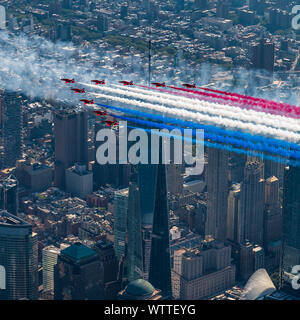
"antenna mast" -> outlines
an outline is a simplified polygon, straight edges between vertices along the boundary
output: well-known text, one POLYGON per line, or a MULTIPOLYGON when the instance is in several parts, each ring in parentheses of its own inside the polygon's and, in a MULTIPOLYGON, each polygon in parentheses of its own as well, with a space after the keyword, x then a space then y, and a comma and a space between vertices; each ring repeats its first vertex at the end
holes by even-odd
POLYGON ((151 31, 151 27, 150 25, 149 31, 149 35, 148 52, 148 84, 150 87, 151 79, 151 57, 152 59, 151 53, 152 45, 151 36, 152 38, 151 31))

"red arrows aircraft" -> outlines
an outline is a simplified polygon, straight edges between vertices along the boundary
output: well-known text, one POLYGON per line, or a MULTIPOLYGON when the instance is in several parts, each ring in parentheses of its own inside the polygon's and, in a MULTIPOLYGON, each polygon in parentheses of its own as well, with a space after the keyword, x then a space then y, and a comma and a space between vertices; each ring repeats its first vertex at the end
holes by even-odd
POLYGON ((185 87, 188 88, 196 88, 196 84, 190 84, 186 83, 186 84, 181 85, 185 87))
POLYGON ((130 81, 119 81, 119 83, 121 83, 126 86, 127 85, 131 85, 132 86, 133 85, 133 81, 128 82, 130 81))
POLYGON ((108 127, 117 125, 118 123, 114 121, 106 120, 107 121, 103 121, 107 124, 108 127))
POLYGON ((108 114, 106 112, 102 111, 92 111, 98 116, 105 116, 108 114))
POLYGON ((94 100, 83 99, 79 100, 85 104, 85 105, 88 104, 94 104, 95 103, 94 100))
POLYGON ((96 85, 100 85, 100 84, 104 85, 105 84, 105 80, 92 80, 90 81, 96 84, 96 85))
POLYGON ((157 86, 155 87, 165 87, 166 86, 165 82, 161 83, 157 82, 154 82, 150 84, 157 86))
POLYGON ((75 83, 74 77, 73 79, 63 78, 61 80, 66 82, 64 83, 75 83))
POLYGON ((86 93, 84 88, 81 89, 75 88, 70 89, 76 93, 86 93))

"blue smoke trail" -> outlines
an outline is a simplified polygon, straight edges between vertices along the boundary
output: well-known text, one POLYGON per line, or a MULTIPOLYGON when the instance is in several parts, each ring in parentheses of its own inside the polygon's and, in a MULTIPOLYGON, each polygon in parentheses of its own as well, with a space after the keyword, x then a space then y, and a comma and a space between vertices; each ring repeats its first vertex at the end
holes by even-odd
MULTIPOLYGON (((300 159, 300 153, 293 151, 286 150, 279 147, 269 146, 268 145, 256 144, 248 140, 247 142, 242 140, 237 139, 226 136, 220 135, 215 134, 215 131, 220 131, 215 129, 213 133, 207 133, 214 127, 208 126, 210 128, 204 132, 207 139, 211 139, 223 143, 228 143, 242 147, 247 148, 253 149, 257 151, 262 151, 280 155, 289 158, 300 159)), ((115 109, 120 110, 136 115, 136 113, 146 115, 150 118, 156 118, 161 116, 154 115, 138 111, 133 110, 129 110, 122 108, 104 105, 105 104, 96 104, 98 105, 107 108, 115 109)), ((144 121, 143 123, 149 126, 153 126, 154 122, 143 120, 139 121, 144 121)), ((163 127, 165 128, 169 127, 171 129, 178 128, 176 127, 164 125, 163 127)), ((169 119, 172 121, 177 119, 168 118, 164 118, 164 120, 169 119)), ((253 137, 252 135, 249 136, 253 137)))
POLYGON ((146 117, 154 119, 165 122, 166 121, 179 124, 184 126, 197 128, 219 133, 219 134, 227 136, 234 136, 240 139, 246 140, 247 141, 251 140, 256 141, 263 144, 263 145, 270 144, 273 146, 280 146, 285 149, 294 149, 300 152, 300 146, 295 143, 285 142, 280 140, 264 137, 257 136, 247 133, 237 131, 227 130, 208 125, 198 124, 189 121, 185 121, 173 118, 170 118, 159 115, 155 115, 153 114, 135 110, 102 104, 96 103, 98 106, 119 111, 138 116, 142 117, 146 117))
MULTIPOLYGON (((258 157, 264 160, 269 160, 287 165, 290 165, 296 167, 300 166, 300 161, 296 161, 278 157, 268 155, 251 150, 238 149, 231 146, 218 144, 219 143, 213 143, 208 141, 199 141, 208 147, 225 150, 239 154, 243 154, 258 157)), ((113 114, 109 114, 122 120, 139 123, 145 125, 150 125, 158 128, 165 129, 179 129, 183 130, 184 129, 168 125, 165 125, 149 121, 126 117, 113 114)), ((170 136, 179 139, 191 141, 192 143, 199 142, 198 140, 191 138, 187 138, 183 136, 174 136, 170 134, 160 132, 155 134, 170 136)), ((141 129, 140 127, 128 126, 128 127, 136 129, 141 129)), ((151 129, 144 128, 142 129, 148 131, 146 132, 151 132, 151 129)))
MULTIPOLYGON (((202 141, 197 140, 193 138, 186 138, 183 136, 175 136, 175 138, 190 141, 194 143, 199 142, 209 147, 226 150, 232 152, 258 157, 264 160, 270 160, 276 162, 278 162, 284 164, 288 164, 295 167, 300 167, 300 161, 296 161, 278 157, 268 155, 251 150, 238 149, 231 146, 218 144, 219 143, 213 143, 206 140, 202 141)), ((142 120, 120 116, 117 116, 123 119, 124 120, 141 123, 145 122, 142 120)), ((155 123, 152 125, 165 130, 166 126, 161 124, 155 123)), ((165 135, 171 137, 173 137, 173 135, 165 133, 157 133, 160 135, 165 135)), ((177 127, 167 126, 170 130, 171 128, 175 129, 179 129, 177 127)), ((137 129, 141 129, 139 127, 127 126, 129 127, 137 129)), ((147 131, 151 133, 151 129, 142 128, 147 131)))

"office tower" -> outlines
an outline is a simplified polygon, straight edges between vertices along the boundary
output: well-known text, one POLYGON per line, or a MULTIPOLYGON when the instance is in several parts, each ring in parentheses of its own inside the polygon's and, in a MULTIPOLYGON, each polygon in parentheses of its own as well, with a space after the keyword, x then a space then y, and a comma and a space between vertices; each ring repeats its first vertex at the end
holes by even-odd
POLYGON ((97 20, 97 30, 101 33, 108 31, 109 27, 109 21, 107 15, 103 14, 99 14, 97 20))
POLYGON ((231 264, 231 247, 208 236, 201 244, 199 247, 192 249, 179 249, 174 252, 174 267, 172 271, 172 278, 173 294, 176 299, 189 300, 194 300, 203 299, 218 293, 232 287, 235 282, 235 266, 231 264))
POLYGON ((263 15, 266 5, 266 1, 264 0, 250 0, 249 3, 249 8, 250 10, 255 12, 260 15, 263 15))
POLYGON ((15 177, 11 175, 8 177, 0 180, 0 209, 2 209, 6 210, 10 213, 16 215, 17 215, 18 211, 18 182, 15 178, 15 177))
POLYGON ((148 282, 142 279, 139 279, 132 281, 127 285, 125 289, 119 292, 118 296, 118 300, 165 300, 169 297, 164 297, 162 294, 161 290, 157 289, 156 289, 148 282))
POLYGON ((107 300, 107 299, 111 300, 116 298, 119 291, 120 291, 122 283, 122 277, 123 277, 122 273, 123 269, 122 264, 122 258, 120 264, 116 257, 113 245, 111 242, 105 241, 99 241, 92 247, 98 254, 100 262, 100 266, 101 270, 100 276, 104 291, 104 299, 107 300))
POLYGON ((115 192, 114 199, 114 248, 116 256, 119 261, 122 257, 125 257, 125 253, 127 237, 127 221, 128 199, 128 188, 126 188, 115 192))
POLYGON ((240 184, 233 184, 229 192, 228 201, 227 223, 227 239, 236 242, 238 242, 238 225, 240 210, 240 197, 241 189, 240 184))
POLYGON ((267 179, 265 185, 265 197, 264 220, 264 245, 265 249, 274 242, 281 240, 282 236, 282 210, 279 199, 279 180, 274 176, 267 179))
POLYGON ((292 267, 300 264, 300 189, 299 185, 300 177, 300 168, 291 166, 285 169, 284 181, 283 212, 283 216, 284 236, 283 234, 284 246, 283 259, 284 269, 290 273, 292 267))
POLYGON ((54 182, 55 186, 65 190, 65 171, 77 162, 87 164, 88 156, 87 133, 87 112, 77 112, 69 110, 57 112, 54 117, 54 126, 55 148, 55 171, 54 182))
POLYGON ((240 245, 240 253, 238 273, 238 278, 242 280, 248 280, 251 275, 257 270, 265 267, 265 259, 264 261, 265 256, 264 251, 262 247, 258 245, 256 245, 246 240, 242 243, 240 245))
POLYGON ((120 13, 120 18, 123 19, 127 17, 128 15, 128 5, 126 4, 122 5, 121 4, 120 13))
POLYGON ((62 250, 61 251, 54 269, 54 300, 87 300, 85 299, 97 300, 103 298, 103 287, 101 279, 101 270, 99 258, 97 252, 87 247, 79 242, 76 242, 67 248, 62 250))
POLYGON ((87 170, 87 166, 84 164, 76 163, 75 166, 71 167, 66 170, 66 191, 70 193, 71 193, 72 196, 76 196, 85 199, 87 195, 93 192, 93 173, 87 170))
POLYGON ((151 225, 152 227, 153 221, 153 217, 155 198, 155 188, 156 178, 157 166, 150 164, 140 164, 138 167, 139 184, 140 194, 140 204, 142 220, 142 225, 151 225))
POLYGON ((264 160, 264 174, 265 180, 269 178, 274 176, 277 178, 278 178, 280 186, 283 186, 284 174, 284 164, 277 162, 276 162, 269 160, 264 160))
POLYGON ((240 218, 238 224, 238 242, 241 243, 247 240, 254 243, 263 244, 264 206, 264 190, 263 167, 263 162, 254 160, 251 160, 246 164, 244 176, 244 180, 241 185, 240 206, 240 218))
POLYGON ((227 0, 219 0, 217 4, 216 16, 219 17, 226 19, 228 18, 229 14, 229 4, 227 0))
POLYGON ((178 164, 171 163, 171 164, 166 165, 167 174, 167 178, 168 192, 170 192, 170 194, 175 195, 182 193, 183 189, 183 180, 182 169, 182 165, 178 164))
POLYGON ((149 276, 150 265, 151 245, 152 225, 148 224, 143 224, 142 227, 142 238, 143 266, 143 278, 144 280, 148 280, 149 276))
POLYGON ((38 258, 37 235, 32 232, 32 226, 23 220, 9 213, 5 209, 0 212, 0 265, 4 267, 6 272, 6 290, 0 290, 0 300, 15 300, 27 298, 28 299, 38 299, 38 258))
POLYGON ((149 281, 153 286, 162 290, 163 294, 172 296, 171 275, 170 257, 169 236, 169 214, 167 194, 166 169, 165 165, 159 163, 157 167, 155 190, 155 201, 153 219, 152 237, 151 248, 150 262, 149 281))
MULTIPOLYGON (((118 188, 124 188, 128 187, 129 180, 130 166, 129 164, 121 164, 118 162, 119 156, 119 131, 115 131, 116 139, 116 155, 117 163, 115 164, 105 163, 107 164, 100 164, 96 161, 93 167, 94 183, 97 188, 104 186, 108 184, 112 185, 118 188)), ((96 137, 99 130, 103 129, 103 124, 99 122, 95 122, 95 138, 94 142, 95 148, 95 160, 96 158, 98 148, 103 144, 103 141, 97 141, 96 137)))
POLYGON ((14 167, 16 164, 16 160, 21 159, 22 157, 23 142, 22 121, 22 105, 21 98, 18 93, 12 92, 8 92, 0 91, 0 118, 2 131, 1 138, 1 143, 3 148, 1 154, 2 168, 14 167))
POLYGON ((53 170, 50 166, 44 165, 37 163, 31 164, 25 160, 18 160, 16 164, 16 169, 15 173, 19 184, 23 186, 31 192, 41 192, 47 190, 52 185, 53 175, 53 170))
POLYGON ((188 206, 188 224, 191 230, 192 231, 200 235, 204 238, 205 236, 205 227, 207 212, 207 205, 206 201, 198 200, 196 204, 192 206, 188 206))
POLYGON ((105 242, 100 240, 95 244, 93 248, 98 254, 100 260, 101 268, 101 276, 103 284, 111 282, 117 280, 118 262, 116 258, 114 248, 112 243, 110 242, 105 242))
POLYGON ((116 192, 114 202, 114 214, 115 218, 114 229, 114 246, 118 260, 123 256, 124 258, 124 277, 130 281, 140 278, 148 278, 150 258, 151 237, 153 217, 155 181, 155 174, 157 173, 152 171, 155 166, 147 165, 139 165, 135 166, 131 166, 132 171, 130 179, 129 189, 124 189, 116 192))
POLYGON ((255 44, 253 47, 252 64, 254 68, 259 69, 264 69, 270 72, 274 72, 275 52, 275 46, 273 42, 269 41, 267 41, 263 38, 264 39, 261 39, 259 43, 255 44))
POLYGON ((237 183, 241 183, 244 178, 244 171, 245 165, 247 161, 247 156, 234 153, 232 153, 230 154, 229 163, 229 181, 234 184, 237 183))
POLYGON ((139 186, 138 166, 132 166, 132 171, 130 179, 129 188, 128 206, 127 219, 127 224, 128 240, 127 244, 126 261, 126 268, 127 270, 126 275, 128 280, 131 281, 136 280, 143 277, 143 261, 142 238, 142 227, 141 222, 142 218, 141 216, 139 186))
POLYGON ((206 235, 210 235, 219 240, 226 240, 226 230, 227 210, 228 188, 228 163, 229 155, 228 151, 209 148, 208 151, 208 166, 207 181, 208 203, 207 211, 206 228, 206 235))
POLYGON ((71 24, 64 21, 62 21, 56 25, 55 34, 55 36, 56 40, 67 41, 71 41, 72 39, 72 26, 71 24))
POLYGON ((43 292, 49 292, 54 295, 54 267, 57 263, 58 256, 60 253, 60 248, 58 248, 52 245, 50 245, 42 249, 42 256, 43 276, 43 292))

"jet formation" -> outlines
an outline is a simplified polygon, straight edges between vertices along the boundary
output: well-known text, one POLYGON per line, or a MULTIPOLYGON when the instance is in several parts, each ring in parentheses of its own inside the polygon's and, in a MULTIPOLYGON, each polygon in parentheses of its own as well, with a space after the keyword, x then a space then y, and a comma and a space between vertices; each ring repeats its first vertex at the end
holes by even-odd
MULTIPOLYGON (((117 121, 109 120, 105 117, 110 116, 107 112, 99 110, 95 110, 97 111, 93 111, 97 116, 104 117, 102 122, 107 124, 106 125, 109 127, 113 127, 118 125, 117 121)), ((92 105, 96 102, 92 99, 81 99, 80 102, 81 102, 85 105, 92 105)), ((165 82, 159 83, 161 82, 152 82, 151 84, 157 88, 162 87, 166 87, 166 83, 165 82)), ((96 85, 104 85, 106 84, 105 80, 99 80, 95 79, 90 81, 96 85)), ((59 79, 67 84, 75 83, 75 79, 73 77, 72 79, 66 78, 59 79)), ((133 81, 128 81, 123 80, 118 82, 122 84, 125 86, 132 86, 134 85, 133 81)), ((76 93, 86 93, 85 88, 79 89, 81 88, 71 88, 72 91, 76 93)), ((196 88, 196 84, 183 83, 182 86, 189 89, 196 88)))

